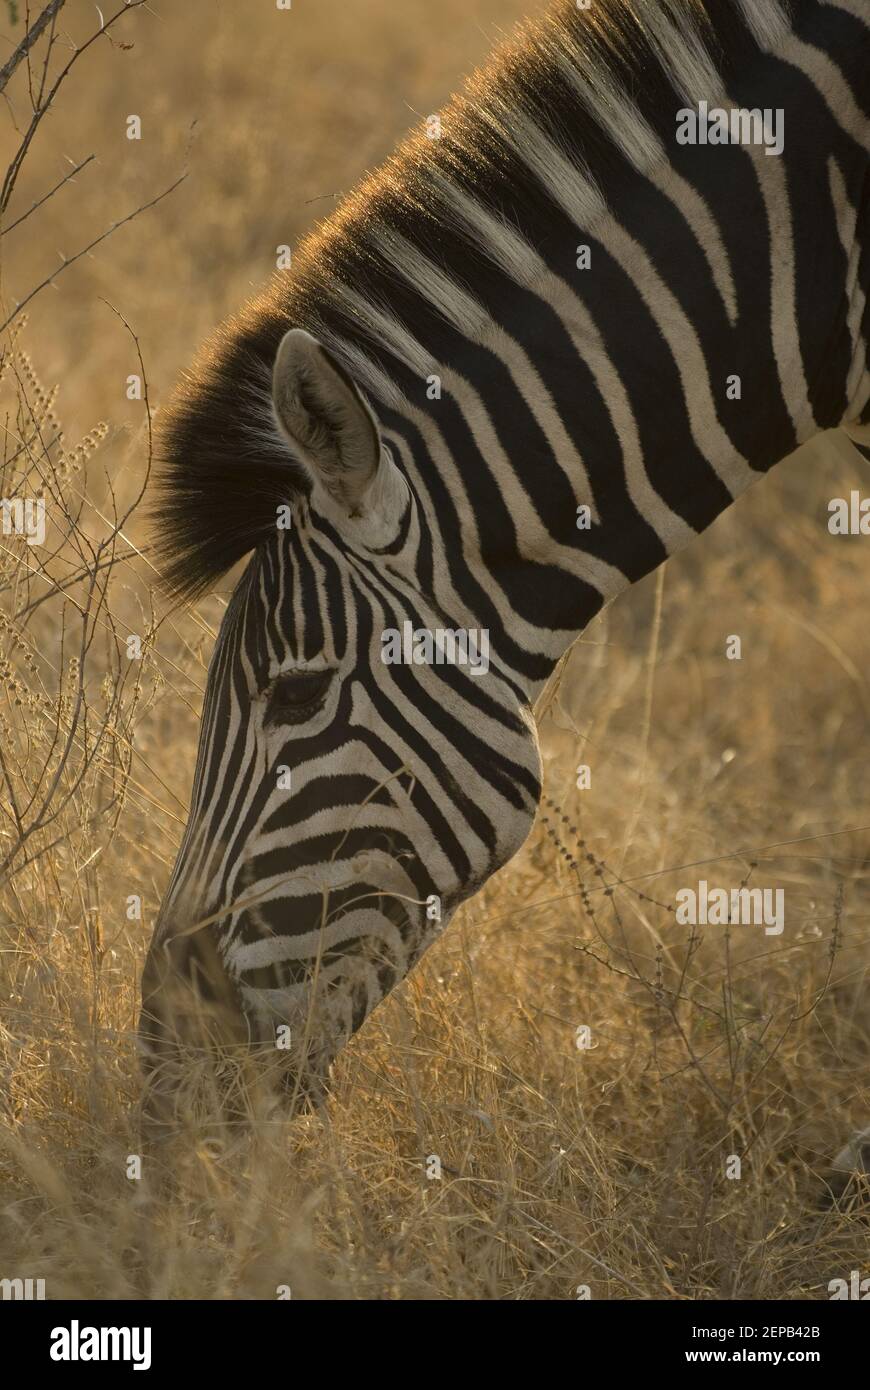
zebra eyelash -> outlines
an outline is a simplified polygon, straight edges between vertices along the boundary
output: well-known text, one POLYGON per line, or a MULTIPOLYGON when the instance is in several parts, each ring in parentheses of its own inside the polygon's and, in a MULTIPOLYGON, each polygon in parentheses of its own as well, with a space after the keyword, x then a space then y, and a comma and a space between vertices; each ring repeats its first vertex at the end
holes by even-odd
POLYGON ((265 699, 265 723, 272 726, 303 723, 322 708, 335 676, 335 671, 331 668, 293 670, 279 673, 262 692, 265 699))

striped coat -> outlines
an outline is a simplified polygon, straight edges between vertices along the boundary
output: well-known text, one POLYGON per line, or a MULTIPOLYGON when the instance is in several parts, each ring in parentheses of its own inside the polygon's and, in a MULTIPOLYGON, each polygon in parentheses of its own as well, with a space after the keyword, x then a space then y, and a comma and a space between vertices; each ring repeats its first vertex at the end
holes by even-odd
POLYGON ((533 825, 540 789, 540 761, 531 707, 559 660, 600 607, 702 531, 752 483, 820 430, 846 425, 858 441, 870 439, 867 301, 870 267, 870 0, 598 0, 587 10, 561 0, 509 44, 310 237, 275 281, 207 344, 168 413, 157 512, 166 579, 182 597, 196 597, 246 553, 252 556, 225 615, 210 669, 189 822, 143 977, 142 1037, 154 1091, 208 1014, 210 1035, 274 1049, 279 1036, 287 1085, 314 1095, 338 1049, 443 928, 458 905, 516 852, 533 825))

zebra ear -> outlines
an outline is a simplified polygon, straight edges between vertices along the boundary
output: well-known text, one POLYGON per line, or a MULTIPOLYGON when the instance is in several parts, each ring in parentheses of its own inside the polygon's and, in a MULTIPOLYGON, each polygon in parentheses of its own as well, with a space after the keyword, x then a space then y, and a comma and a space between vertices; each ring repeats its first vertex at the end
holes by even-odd
POLYGON ((300 328, 287 332, 278 347, 273 370, 273 404, 276 420, 297 455, 306 463, 315 480, 351 516, 360 515, 361 505, 376 476, 381 452, 380 436, 374 416, 349 375, 316 339, 300 328))

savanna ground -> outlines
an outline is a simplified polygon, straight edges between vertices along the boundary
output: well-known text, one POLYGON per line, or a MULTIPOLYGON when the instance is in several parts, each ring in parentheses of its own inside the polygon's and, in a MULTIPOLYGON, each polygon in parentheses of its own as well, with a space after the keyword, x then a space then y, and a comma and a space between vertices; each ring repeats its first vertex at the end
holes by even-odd
MULTIPOLYGON (((296 0, 288 13, 271 3, 160 5, 131 12, 81 56, 35 133, 2 216, 4 495, 46 498, 46 545, 2 536, 0 918, 0 1277, 44 1277, 47 1297, 268 1297, 287 1284, 296 1298, 568 1299, 586 1284, 595 1299, 828 1298, 828 1280, 868 1266, 868 1227, 856 1204, 822 1205, 827 1160, 870 1115, 870 959, 867 542, 827 534, 827 500, 870 485, 855 459, 829 441, 773 473, 691 549, 621 599, 575 648, 542 724, 550 807, 522 853, 474 900, 342 1055, 324 1114, 260 1127, 246 1148, 226 1158, 193 1143, 181 1192, 161 1197, 126 1175, 138 1148, 135 1028, 141 963, 184 824, 208 656, 232 580, 189 613, 169 614, 154 592, 143 506, 133 510, 149 461, 146 401, 128 398, 128 377, 143 376, 155 411, 202 337, 273 271, 277 247, 297 241, 413 121, 431 112, 531 0, 296 0), (785 889, 786 930, 678 926, 673 896, 699 880, 785 889), (187 180, 59 273, 59 265, 189 170, 187 180), (97 157, 31 214, 30 207, 90 153, 97 157), (21 327, 16 307, 47 276, 21 327), (741 660, 726 659, 726 638, 741 637, 741 660), (129 635, 142 637, 142 660, 128 659, 129 635), (590 765, 591 788, 577 789, 578 765, 590 765), (141 140, 127 139, 129 116, 141 117, 141 140), (440 1158, 441 1179, 426 1177, 429 1156, 440 1158)), ((36 103, 45 35, 5 90, 3 168, 13 159, 36 103)), ((94 7, 69 0, 55 23, 55 69, 96 27, 94 7)), ((3 64, 24 35, 25 7, 1 5, 3 64)))

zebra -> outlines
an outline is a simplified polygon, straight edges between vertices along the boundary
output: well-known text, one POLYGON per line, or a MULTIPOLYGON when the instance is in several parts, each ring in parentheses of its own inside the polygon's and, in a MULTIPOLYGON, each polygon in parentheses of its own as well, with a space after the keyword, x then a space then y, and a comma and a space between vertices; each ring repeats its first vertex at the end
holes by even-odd
POLYGON ((870 459, 870 316, 870 0, 557 0, 506 44, 302 243, 286 269, 208 341, 166 411, 155 510, 161 571, 179 601, 199 598, 238 561, 250 557, 224 614, 209 670, 189 819, 143 971, 140 1032, 149 1114, 172 1124, 178 1069, 194 1040, 276 1055, 291 1095, 318 1103, 338 1051, 476 891, 523 846, 537 814, 543 773, 532 708, 566 651, 604 605, 698 535, 755 481, 821 431, 841 428, 870 459), (416 655, 419 633, 487 633, 487 669, 416 655), (385 633, 412 634, 402 660, 384 661, 385 633), (739 115, 716 140, 708 120, 715 111, 739 115))

